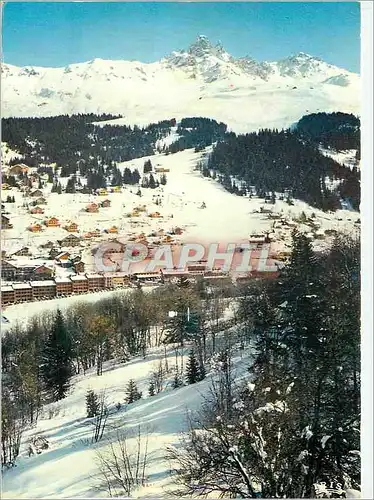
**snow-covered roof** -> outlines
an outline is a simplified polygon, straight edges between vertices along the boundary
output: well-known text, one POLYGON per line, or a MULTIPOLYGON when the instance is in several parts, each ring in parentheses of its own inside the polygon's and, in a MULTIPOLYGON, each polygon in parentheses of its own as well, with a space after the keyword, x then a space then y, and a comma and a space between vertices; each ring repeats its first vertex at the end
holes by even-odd
POLYGON ((73 275, 70 279, 73 281, 85 281, 88 279, 84 276, 73 275))
POLYGON ((103 278, 103 276, 99 274, 86 274, 87 279, 96 279, 103 278))
POLYGON ((13 285, 13 289, 31 289, 31 287, 30 283, 18 283, 20 284, 15 284, 13 285))
POLYGON ((68 278, 61 278, 57 277, 53 280, 57 283, 71 283, 71 279, 67 277, 68 278))
POLYGON ((30 282, 32 287, 38 287, 51 286, 55 286, 55 282, 52 280, 45 280, 43 281, 32 281, 30 282))
POLYGON ((129 276, 129 273, 123 272, 108 272, 103 274, 105 278, 116 277, 125 277, 129 276))
POLYGON ((11 286, 1 286, 1 292, 4 292, 13 291, 13 287, 11 286))

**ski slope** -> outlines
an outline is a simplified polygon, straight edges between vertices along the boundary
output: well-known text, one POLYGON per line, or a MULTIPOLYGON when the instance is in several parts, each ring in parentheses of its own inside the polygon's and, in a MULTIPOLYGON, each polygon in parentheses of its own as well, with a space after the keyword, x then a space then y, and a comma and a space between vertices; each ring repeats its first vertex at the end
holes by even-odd
MULTIPOLYGON (((135 358, 124 364, 106 363, 102 377, 97 377, 95 373, 75 377, 70 393, 66 398, 59 402, 46 405, 36 427, 27 431, 24 436, 22 450, 16 468, 6 471, 3 477, 3 498, 66 498, 109 497, 104 489, 96 489, 99 482, 95 451, 95 447, 103 452, 108 446, 108 442, 105 438, 95 446, 89 443, 92 432, 92 427, 86 418, 85 397, 87 390, 105 391, 107 403, 111 413, 107 426, 107 438, 114 438, 118 430, 130 433, 141 426, 142 432, 148 433, 149 466, 147 472, 147 485, 134 492, 133 497, 146 497, 165 496, 172 487, 172 479, 169 473, 169 464, 165 457, 166 446, 178 444, 180 433, 186 430, 188 413, 199 410, 210 385, 211 374, 204 381, 174 390, 168 385, 161 393, 150 398, 147 394, 150 374, 165 357, 164 348, 150 350, 146 358, 135 358), (50 448, 39 455, 27 456, 27 441, 34 435, 43 435, 50 444, 50 448), (143 395, 142 399, 130 405, 124 403, 126 385, 130 378, 134 379, 143 395), (123 405, 119 411, 115 407, 119 401, 123 405)), ((238 354, 234 359, 235 372, 238 379, 246 373, 249 351, 242 357, 238 354)), ((174 349, 168 345, 166 357, 169 368, 173 370, 176 366, 174 349)), ((129 443, 130 448, 136 444, 132 438, 129 443)), ((169 379, 169 385, 173 376, 171 372, 169 379)), ((187 347, 184 355, 188 355, 187 347)), ((178 360, 180 366, 181 356, 178 360)))

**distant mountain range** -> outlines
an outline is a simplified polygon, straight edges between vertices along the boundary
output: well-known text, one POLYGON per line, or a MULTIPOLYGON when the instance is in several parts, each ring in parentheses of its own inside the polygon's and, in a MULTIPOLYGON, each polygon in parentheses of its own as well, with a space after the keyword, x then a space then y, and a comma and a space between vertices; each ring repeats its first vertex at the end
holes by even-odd
POLYGON ((155 63, 118 60, 114 61, 98 59, 61 68, 19 67, 3 63, 2 68, 2 116, 50 116, 62 114, 89 113, 110 113, 122 115, 125 123, 143 125, 166 118, 192 116, 204 116, 223 121, 237 132, 250 131, 260 128, 289 126, 305 114, 318 111, 343 111, 357 114, 359 110, 359 75, 327 63, 320 59, 304 53, 300 53, 276 62, 258 62, 249 57, 234 58, 219 44, 214 45, 204 36, 200 36, 187 50, 177 51, 155 63))

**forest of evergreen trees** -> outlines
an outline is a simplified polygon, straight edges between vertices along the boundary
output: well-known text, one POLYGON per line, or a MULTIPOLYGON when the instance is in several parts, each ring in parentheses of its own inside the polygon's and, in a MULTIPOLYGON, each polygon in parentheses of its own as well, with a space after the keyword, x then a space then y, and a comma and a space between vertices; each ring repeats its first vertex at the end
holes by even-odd
POLYGON ((300 136, 313 142, 338 151, 353 149, 360 151, 360 119, 352 114, 337 112, 331 113, 315 113, 302 117, 297 124, 296 129, 300 136))
POLYGON ((225 139, 217 143, 205 167, 208 171, 212 170, 227 189, 238 194, 249 194, 252 186, 261 197, 270 197, 275 192, 283 193, 287 191, 293 197, 304 201, 313 206, 327 210, 334 210, 340 207, 340 196, 349 199, 354 208, 358 209, 360 201, 360 192, 359 175, 357 169, 352 170, 337 163, 331 158, 324 156, 315 144, 301 140, 299 134, 290 130, 259 130, 261 131, 243 135, 237 135, 233 133, 226 134, 225 139), (332 192, 326 185, 326 178, 342 181, 337 192, 332 192), (246 188, 239 190, 233 182, 232 177, 244 182, 246 188))
POLYGON ((58 167, 63 167, 63 176, 69 176, 79 171, 83 176, 96 171, 99 166, 104 167, 113 163, 126 161, 145 156, 154 154, 156 141, 169 133, 171 126, 175 125, 175 120, 165 120, 144 128, 112 125, 101 126, 91 123, 118 118, 110 115, 89 115, 60 116, 44 118, 8 118, 2 120, 2 140, 8 143, 9 147, 23 155, 23 162, 32 166, 36 166, 40 163, 57 163, 58 167))
MULTIPOLYGON (((274 199, 276 193, 287 193, 287 197, 300 199, 316 207, 326 210, 340 209, 340 198, 346 200, 358 211, 360 203, 360 179, 358 170, 342 166, 320 152, 321 146, 338 150, 357 149, 359 159, 360 135, 360 120, 353 115, 342 113, 317 113, 302 117, 294 130, 263 130, 243 135, 227 132, 227 126, 214 120, 201 117, 182 118, 177 128, 178 139, 168 147, 156 147, 156 141, 168 135, 177 124, 176 119, 164 120, 143 128, 107 125, 103 127, 91 123, 116 118, 110 115, 80 115, 43 118, 9 118, 2 121, 2 140, 24 156, 23 163, 36 166, 40 163, 57 163, 61 177, 69 177, 77 173, 87 178, 86 190, 97 189, 109 185, 138 184, 140 173, 127 171, 122 175, 115 163, 154 154, 156 150, 170 154, 192 147, 198 152, 210 145, 216 144, 203 169, 204 176, 213 174, 230 192, 241 195, 249 195, 253 187, 260 197, 274 199), (326 184, 326 180, 340 181, 334 193, 326 184)), ((70 183, 69 192, 75 189, 70 183)), ((47 167, 41 167, 44 173, 47 167)), ((52 177, 52 170, 47 174, 52 177)))
POLYGON ((200 117, 182 118, 177 130, 179 137, 176 141, 169 146, 166 151, 173 153, 190 148, 195 148, 196 151, 199 151, 219 140, 224 138, 227 130, 227 125, 221 122, 219 124, 216 120, 200 117))

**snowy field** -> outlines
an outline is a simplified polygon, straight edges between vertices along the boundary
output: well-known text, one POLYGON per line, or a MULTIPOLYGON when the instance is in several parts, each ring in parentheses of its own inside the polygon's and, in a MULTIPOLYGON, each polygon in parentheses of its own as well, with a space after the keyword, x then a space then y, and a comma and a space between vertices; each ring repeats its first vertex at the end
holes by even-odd
POLYGON ((78 222, 79 236, 84 236, 87 232, 98 230, 99 236, 81 242, 81 246, 72 248, 73 254, 83 249, 83 260, 88 264, 87 271, 95 271, 91 256, 91 250, 100 242, 117 236, 122 242, 142 233, 147 237, 151 232, 170 231, 175 227, 180 227, 183 231, 182 236, 173 236, 173 240, 182 242, 225 243, 237 243, 248 240, 248 235, 272 230, 273 221, 265 214, 260 212, 261 207, 288 219, 298 218, 303 211, 307 216, 314 214, 322 230, 331 229, 342 231, 354 231, 354 222, 360 217, 357 212, 342 210, 332 213, 325 213, 298 200, 293 207, 278 199, 275 205, 266 205, 263 201, 254 197, 250 199, 234 195, 228 192, 215 180, 203 177, 200 172, 195 170, 197 164, 202 158, 203 152, 196 153, 192 149, 172 154, 159 154, 118 164, 121 170, 127 167, 133 169, 137 167, 142 174, 144 161, 150 159, 155 168, 163 168, 171 170, 167 173, 167 184, 156 189, 141 188, 141 197, 137 196, 137 187, 125 186, 120 193, 110 193, 104 197, 79 193, 73 194, 64 194, 50 193, 51 185, 47 184, 42 190, 48 204, 42 205, 46 213, 38 215, 31 215, 23 203, 31 202, 34 198, 24 196, 19 190, 13 189, 3 192, 15 197, 17 203, 4 205, 14 229, 2 230, 2 248, 9 252, 22 246, 29 246, 34 256, 47 260, 48 253, 40 249, 40 245, 50 241, 54 242, 65 237, 69 234, 63 227, 70 221, 78 222), (32 233, 26 229, 33 223, 43 224, 45 219, 53 216, 59 218, 60 228, 43 227, 43 232, 32 233), (98 203, 108 198, 112 205, 107 208, 100 208, 98 213, 88 213, 84 211, 87 205, 92 202, 98 203), (138 205, 146 205, 146 213, 141 213, 139 217, 126 217, 138 205), (105 231, 114 225, 118 227, 118 234, 106 234, 105 231), (161 218, 150 218, 147 214, 157 211, 161 213, 161 218), (156 204, 157 198, 162 204, 156 204), (207 208, 201 208, 204 202, 207 208))

